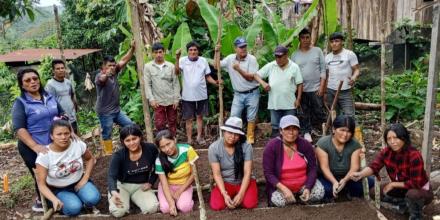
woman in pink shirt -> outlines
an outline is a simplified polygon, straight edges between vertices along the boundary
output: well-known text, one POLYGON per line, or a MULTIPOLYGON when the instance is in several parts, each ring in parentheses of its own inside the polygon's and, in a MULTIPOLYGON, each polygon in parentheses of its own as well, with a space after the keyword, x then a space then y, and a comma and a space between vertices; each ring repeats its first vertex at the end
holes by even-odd
POLYGON ((318 202, 324 197, 324 189, 321 183, 317 179, 317 172, 316 159, 313 147, 309 142, 299 136, 299 121, 296 116, 288 115, 281 118, 280 123, 280 136, 269 141, 265 148, 263 155, 263 168, 266 181, 266 189, 270 206, 282 207, 291 203, 296 203, 298 198, 303 202, 318 202))

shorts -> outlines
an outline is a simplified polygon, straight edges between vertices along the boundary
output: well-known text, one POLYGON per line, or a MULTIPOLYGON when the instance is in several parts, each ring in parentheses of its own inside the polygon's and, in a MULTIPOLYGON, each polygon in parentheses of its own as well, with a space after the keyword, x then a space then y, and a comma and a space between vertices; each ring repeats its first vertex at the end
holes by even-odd
POLYGON ((194 101, 188 101, 182 100, 182 118, 185 120, 196 118, 194 117, 199 115, 203 116, 207 116, 209 113, 208 103, 208 99, 204 99, 206 100, 194 101))

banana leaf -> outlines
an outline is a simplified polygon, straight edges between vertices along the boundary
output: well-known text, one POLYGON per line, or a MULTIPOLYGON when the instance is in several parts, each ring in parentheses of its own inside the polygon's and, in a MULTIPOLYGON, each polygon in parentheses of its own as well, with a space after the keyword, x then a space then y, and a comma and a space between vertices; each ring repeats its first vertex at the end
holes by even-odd
POLYGON ((325 0, 324 3, 324 10, 325 32, 326 36, 328 36, 334 32, 335 32, 338 25, 338 15, 337 4, 337 0, 325 0))
POLYGON ((221 46, 222 44, 221 51, 222 55, 225 56, 230 55, 228 54, 234 53, 234 46, 233 42, 237 37, 242 36, 242 33, 238 25, 234 22, 225 22, 223 26, 223 35, 221 41, 221 46))
POLYGON ((186 44, 192 41, 192 36, 191 36, 189 27, 187 23, 185 22, 183 22, 178 28, 173 40, 172 49, 171 48, 172 53, 171 53, 173 56, 178 49, 182 49, 182 56, 184 56, 187 54, 186 47, 185 49, 186 44))
POLYGON ((212 5, 211 5, 205 0, 197 0, 197 2, 199 6, 201 15, 203 18, 208 27, 212 42, 216 43, 217 42, 218 28, 218 22, 219 10, 212 5))
POLYGON ((255 45, 255 42, 258 36, 261 31, 261 22, 262 24, 261 17, 258 15, 257 15, 254 20, 252 24, 249 26, 245 32, 246 40, 247 41, 249 50, 252 51, 255 45))

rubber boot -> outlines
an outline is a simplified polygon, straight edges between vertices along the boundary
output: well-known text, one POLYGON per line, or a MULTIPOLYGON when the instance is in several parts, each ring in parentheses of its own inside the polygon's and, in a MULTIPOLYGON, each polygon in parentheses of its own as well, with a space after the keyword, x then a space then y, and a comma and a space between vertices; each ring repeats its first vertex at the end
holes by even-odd
POLYGON ((255 126, 256 126, 255 122, 248 122, 247 127, 247 142, 250 144, 254 144, 255 140, 255 126))
POLYGON ((112 140, 104 140, 103 143, 103 149, 104 155, 111 155, 113 151, 113 147, 112 140))
POLYGON ((415 200, 410 200, 409 198, 405 198, 406 204, 407 202, 408 209, 410 216, 409 215, 409 220, 419 220, 423 219, 423 211, 424 201, 423 199, 415 200))

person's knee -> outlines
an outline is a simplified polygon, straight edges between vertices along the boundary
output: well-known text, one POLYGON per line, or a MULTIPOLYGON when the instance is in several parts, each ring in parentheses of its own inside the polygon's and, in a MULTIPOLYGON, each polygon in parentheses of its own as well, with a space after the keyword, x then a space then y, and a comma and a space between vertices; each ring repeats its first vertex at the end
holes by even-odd
POLYGON ((216 186, 212 191, 210 196, 210 200, 209 204, 211 209, 215 211, 217 211, 224 210, 226 207, 226 203, 225 205, 224 199, 219 190, 216 186))
POLYGON ((156 213, 159 207, 159 205, 157 201, 155 202, 151 202, 146 204, 141 207, 140 207, 142 214, 152 213, 156 213))
POLYGON ((128 213, 128 209, 124 207, 125 208, 119 208, 111 209, 110 212, 111 215, 117 218, 121 218, 122 217, 127 213, 128 213))
POLYGON ((256 198, 246 198, 246 196, 243 200, 242 205, 243 208, 248 209, 252 209, 257 207, 258 203, 258 199, 256 198))
POLYGON ((63 204, 63 206, 62 211, 64 215, 71 216, 76 216, 80 214, 82 207, 82 203, 78 201, 70 201, 63 204))
POLYGON ((183 213, 187 213, 192 211, 194 203, 194 201, 192 200, 188 201, 178 201, 176 205, 176 208, 183 213))
POLYGON ((164 201, 166 202, 160 203, 160 207, 159 207, 161 212, 165 214, 170 212, 170 210, 168 202, 164 201))
POLYGON ((100 196, 99 192, 93 192, 95 193, 90 193, 83 201, 85 206, 87 207, 91 207, 97 205, 99 202, 101 198, 101 194, 100 196))
POLYGON ((210 208, 215 211, 220 211, 225 209, 226 208, 226 204, 224 202, 216 201, 215 201, 211 199, 210 202, 210 208))

